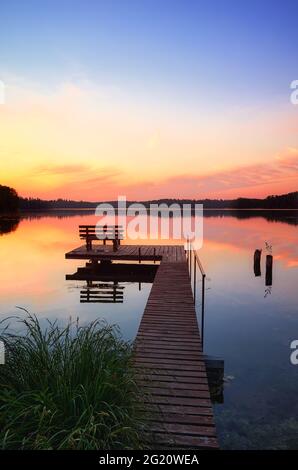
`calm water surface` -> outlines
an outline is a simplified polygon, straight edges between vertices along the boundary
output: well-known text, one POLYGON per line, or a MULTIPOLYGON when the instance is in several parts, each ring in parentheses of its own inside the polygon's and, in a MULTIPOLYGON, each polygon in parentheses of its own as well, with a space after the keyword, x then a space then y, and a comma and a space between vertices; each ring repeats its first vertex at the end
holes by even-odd
MULTIPOLYGON (((220 216, 210 213, 204 219, 204 243, 200 256, 207 274, 205 341, 205 352, 223 358, 225 363, 224 403, 215 405, 215 416, 221 446, 227 448, 298 448, 298 367, 290 364, 290 342, 298 337, 298 218, 296 214, 280 213, 276 221, 248 212, 238 216, 227 214, 220 216), (265 268, 266 242, 272 246, 273 262, 272 288, 265 287, 265 268), (253 255, 256 248, 262 249, 261 276, 255 277, 253 269, 253 255)), ((62 322, 70 318, 79 317, 82 323, 99 318, 119 325, 125 339, 134 339, 152 284, 142 284, 140 291, 138 283, 122 283, 124 302, 115 304, 80 304, 80 290, 87 284, 83 281, 65 281, 65 275, 73 273, 85 262, 65 260, 64 253, 78 246, 77 229, 79 223, 95 223, 95 217, 83 214, 66 217, 48 216, 23 218, 14 230, 0 236, 0 264, 1 317, 18 314, 17 306, 22 306, 44 318, 58 319, 62 322)))

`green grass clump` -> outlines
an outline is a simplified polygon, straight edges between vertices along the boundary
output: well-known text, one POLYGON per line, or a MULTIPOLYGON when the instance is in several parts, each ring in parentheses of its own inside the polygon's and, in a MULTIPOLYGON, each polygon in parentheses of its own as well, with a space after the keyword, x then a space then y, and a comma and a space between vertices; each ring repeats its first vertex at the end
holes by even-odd
POLYGON ((35 316, 29 315, 24 319, 19 319, 25 327, 25 334, 19 335, 9 333, 7 328, 0 336, 5 345, 5 365, 0 365, 0 448, 5 449, 136 449, 141 448, 141 417, 136 404, 140 398, 131 364, 132 346, 120 339, 117 328, 96 321, 85 327, 69 323, 66 327, 60 328, 57 323, 48 322, 47 328, 42 329, 39 321, 35 316))

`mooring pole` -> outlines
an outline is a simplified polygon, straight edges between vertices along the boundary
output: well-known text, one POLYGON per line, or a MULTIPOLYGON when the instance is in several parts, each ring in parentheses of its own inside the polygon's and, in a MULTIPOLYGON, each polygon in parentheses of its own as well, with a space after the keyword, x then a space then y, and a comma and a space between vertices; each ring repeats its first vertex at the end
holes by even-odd
POLYGON ((189 240, 187 237, 186 250, 187 264, 189 268, 189 240))
POLYGON ((204 321, 205 303, 205 273, 203 273, 202 276, 202 297, 201 316, 201 333, 202 351, 204 347, 204 321))
POLYGON ((273 260, 273 256, 271 255, 266 255, 266 268, 265 285, 268 286, 272 286, 272 276, 273 260))
POLYGON ((197 266, 195 254, 194 255, 194 274, 193 272, 194 279, 193 281, 194 285, 193 283, 194 287, 193 289, 194 301, 194 305, 196 305, 196 264, 197 266))

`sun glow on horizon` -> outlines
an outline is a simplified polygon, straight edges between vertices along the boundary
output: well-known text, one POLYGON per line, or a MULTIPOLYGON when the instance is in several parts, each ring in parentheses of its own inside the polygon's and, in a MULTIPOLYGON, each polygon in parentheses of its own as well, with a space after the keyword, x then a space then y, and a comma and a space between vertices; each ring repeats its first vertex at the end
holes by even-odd
POLYGON ((24 82, 9 86, 7 103, 0 107, 1 171, 1 183, 14 186, 21 195, 48 199, 55 198, 83 199, 92 201, 117 198, 118 194, 126 194, 128 198, 140 200, 163 197, 235 197, 242 196, 259 197, 274 193, 284 193, 298 188, 298 141, 290 123, 296 116, 287 109, 281 109, 279 113, 269 110, 256 118, 230 110, 216 114, 190 109, 188 114, 173 113, 162 103, 137 102, 135 98, 118 90, 100 87, 88 82, 81 85, 66 82, 49 94, 24 82), (268 139, 268 134, 278 127, 282 130, 275 139, 268 139), (287 122, 288 126, 280 124, 287 122))

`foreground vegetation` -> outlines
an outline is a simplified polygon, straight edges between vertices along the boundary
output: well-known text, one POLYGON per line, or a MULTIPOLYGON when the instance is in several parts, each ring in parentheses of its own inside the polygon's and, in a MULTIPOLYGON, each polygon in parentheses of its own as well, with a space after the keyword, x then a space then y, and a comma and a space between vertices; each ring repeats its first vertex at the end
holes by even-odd
POLYGON ((47 328, 42 329, 39 320, 34 316, 29 315, 24 319, 19 319, 25 328, 25 334, 16 335, 4 330, 0 338, 5 343, 6 357, 5 365, 0 365, 0 448, 5 449, 121 449, 130 448, 137 449, 141 447, 141 416, 137 410, 136 402, 140 400, 131 365, 131 346, 120 339, 117 329, 96 321, 85 327, 69 324, 63 329, 55 323, 48 323, 47 328))

